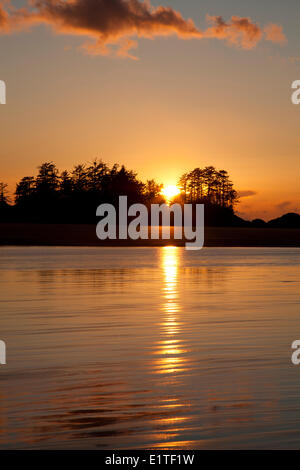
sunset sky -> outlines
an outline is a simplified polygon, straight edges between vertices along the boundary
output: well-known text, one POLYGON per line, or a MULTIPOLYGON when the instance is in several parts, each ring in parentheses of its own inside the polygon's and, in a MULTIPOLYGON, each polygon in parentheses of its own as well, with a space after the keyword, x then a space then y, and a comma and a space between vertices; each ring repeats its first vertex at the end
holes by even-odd
POLYGON ((238 211, 245 218, 261 217, 267 219, 292 211, 300 211, 300 107, 291 103, 291 83, 300 77, 300 5, 298 0, 154 0, 139 8, 137 0, 131 0, 128 12, 121 0, 111 0, 109 9, 105 0, 76 0, 66 9, 56 0, 41 0, 34 10, 23 1, 2 2, 0 14, 0 79, 7 83, 7 104, 0 106, 1 143, 0 150, 0 180, 8 183, 11 191, 19 178, 36 174, 36 166, 45 161, 55 161, 60 170, 71 169, 73 165, 99 157, 111 164, 117 162, 137 171, 140 179, 154 178, 166 185, 176 184, 181 174, 196 167, 211 165, 227 170, 242 196, 238 211), (153 8, 159 6, 172 8, 165 10, 153 8))

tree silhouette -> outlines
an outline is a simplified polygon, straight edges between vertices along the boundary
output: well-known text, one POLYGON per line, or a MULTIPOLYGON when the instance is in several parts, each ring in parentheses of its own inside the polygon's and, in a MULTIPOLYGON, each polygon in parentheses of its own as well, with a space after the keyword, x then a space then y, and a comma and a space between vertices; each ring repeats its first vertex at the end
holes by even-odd
POLYGON ((164 198, 161 193, 164 185, 156 183, 154 179, 151 180, 147 180, 146 185, 145 183, 144 193, 146 201, 149 201, 155 203, 160 203, 164 202, 164 198))
POLYGON ((15 200, 16 204, 23 204, 31 198, 35 192, 36 186, 36 182, 34 177, 23 177, 19 183, 17 183, 15 195, 15 200))
MULTIPOLYGON (((66 169, 60 173, 54 162, 45 162, 40 165, 36 176, 25 176, 16 185, 14 207, 8 204, 6 183, 0 183, 0 195, 1 221, 4 217, 18 221, 30 222, 85 223, 96 223, 96 208, 103 203, 113 204, 117 209, 119 196, 126 195, 128 199, 128 205, 136 203, 143 203, 149 206, 153 203, 160 204, 166 202, 162 192, 162 185, 152 179, 144 183, 140 180, 135 172, 117 164, 111 166, 99 159, 94 159, 91 163, 77 164, 69 173, 66 169)), ((208 224, 226 224, 232 220, 234 215, 233 208, 237 200, 237 194, 227 172, 223 170, 218 171, 212 165, 204 168, 197 168, 181 176, 179 183, 181 194, 175 198, 174 202, 195 204, 202 203, 206 206, 205 217, 208 224)))
POLYGON ((208 166, 203 169, 199 168, 196 168, 189 173, 183 174, 179 180, 178 185, 182 192, 181 197, 186 203, 203 203, 228 208, 232 208, 237 201, 237 193, 233 187, 233 183, 230 181, 228 173, 224 170, 217 171, 213 166, 208 166))
POLYGON ((7 188, 8 186, 6 183, 0 182, 0 204, 1 206, 5 206, 8 205, 9 200, 8 196, 8 192, 7 188))
POLYGON ((96 159, 89 163, 76 165, 70 173, 66 169, 60 174, 54 162, 46 162, 38 167, 38 173, 36 177, 24 177, 16 184, 15 201, 16 213, 20 219, 34 221, 49 221, 94 223, 97 206, 104 202, 116 205, 120 195, 127 195, 129 204, 140 202, 147 203, 157 199, 162 187, 153 180, 149 181, 145 184, 138 179, 136 173, 116 164, 110 167, 101 160, 96 159))
POLYGON ((46 195, 47 196, 52 194, 58 189, 59 185, 58 170, 53 162, 45 163, 38 167, 39 171, 36 180, 35 185, 36 193, 40 196, 46 195))

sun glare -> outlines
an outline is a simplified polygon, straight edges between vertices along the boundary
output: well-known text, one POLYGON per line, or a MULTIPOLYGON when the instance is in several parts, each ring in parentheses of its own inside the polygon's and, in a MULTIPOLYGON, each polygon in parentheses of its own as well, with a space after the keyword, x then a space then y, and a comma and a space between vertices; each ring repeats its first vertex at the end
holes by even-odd
POLYGON ((164 187, 162 190, 162 194, 169 200, 178 195, 179 193, 180 195, 180 191, 177 186, 173 185, 171 185, 164 187))

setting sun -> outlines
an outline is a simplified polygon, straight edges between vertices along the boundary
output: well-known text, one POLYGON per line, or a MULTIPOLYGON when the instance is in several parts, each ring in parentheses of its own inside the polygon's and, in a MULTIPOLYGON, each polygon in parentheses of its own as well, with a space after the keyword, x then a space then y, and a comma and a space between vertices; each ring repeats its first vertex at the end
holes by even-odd
POLYGON ((181 193, 177 186, 173 185, 168 185, 162 189, 162 193, 166 198, 170 200, 171 199, 181 193))

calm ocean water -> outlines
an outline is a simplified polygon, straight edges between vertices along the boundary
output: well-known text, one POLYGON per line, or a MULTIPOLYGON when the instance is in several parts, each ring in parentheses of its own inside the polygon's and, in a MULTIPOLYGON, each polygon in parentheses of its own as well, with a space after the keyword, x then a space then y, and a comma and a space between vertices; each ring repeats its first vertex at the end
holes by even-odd
POLYGON ((188 252, 181 248, 86 248, 0 247, 0 338, 7 344, 7 366, 0 366, 0 448, 52 449, 149 449, 300 448, 300 368, 291 364, 291 343, 300 337, 300 249, 206 248, 199 252, 188 252))

